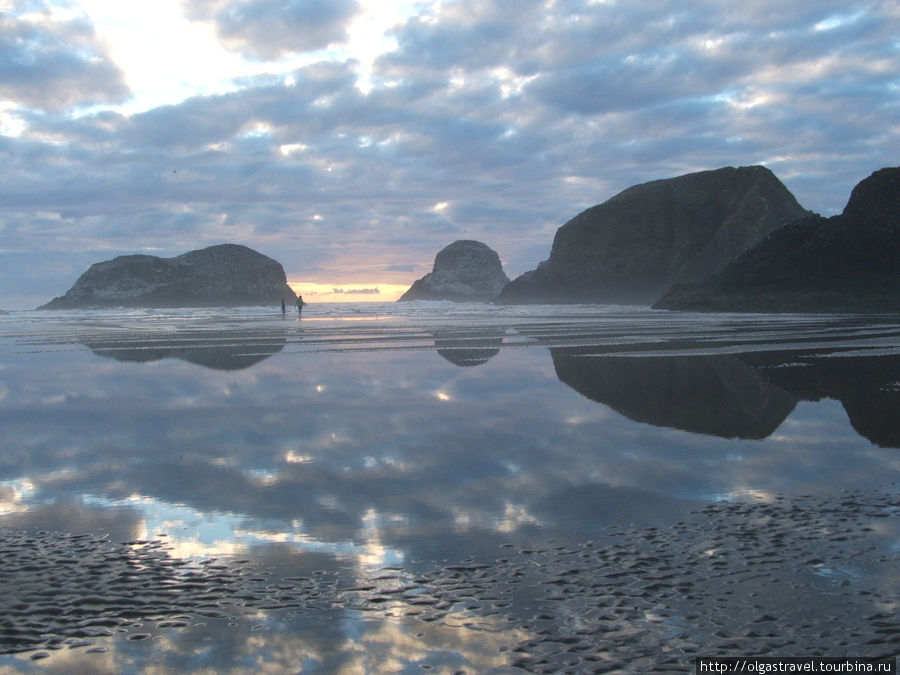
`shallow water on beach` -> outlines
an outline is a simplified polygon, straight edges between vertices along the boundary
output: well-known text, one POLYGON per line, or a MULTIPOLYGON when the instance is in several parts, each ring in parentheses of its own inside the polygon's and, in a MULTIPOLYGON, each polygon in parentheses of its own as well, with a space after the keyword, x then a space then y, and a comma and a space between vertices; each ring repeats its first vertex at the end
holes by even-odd
POLYGON ((900 487, 900 319, 881 316, 688 314, 619 307, 467 305, 419 303, 307 305, 302 318, 264 308, 181 310, 111 310, 0 313, 0 673, 55 669, 64 672, 692 672, 696 655, 884 656, 900 645, 900 487))

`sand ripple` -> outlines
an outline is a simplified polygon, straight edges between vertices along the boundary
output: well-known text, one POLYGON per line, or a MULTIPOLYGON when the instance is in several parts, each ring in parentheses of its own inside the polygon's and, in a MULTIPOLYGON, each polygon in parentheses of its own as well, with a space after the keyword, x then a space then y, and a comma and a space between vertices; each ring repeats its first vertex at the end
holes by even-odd
MULTIPOLYGON (((532 632, 533 637, 511 648, 511 665, 529 672, 692 672, 692 660, 698 655, 871 656, 897 655, 900 638, 900 578, 897 574, 897 518, 900 507, 898 497, 849 494, 837 499, 777 499, 770 503, 717 503, 668 529, 613 530, 607 540, 573 545, 509 549, 509 555, 489 564, 459 564, 419 576, 413 586, 398 591, 405 608, 394 606, 391 611, 417 614, 423 621, 451 621, 477 629, 487 616, 501 614, 514 627, 532 632), (886 545, 875 540, 892 528, 886 545)), ((362 602, 388 602, 383 589, 369 591, 362 602)))
POLYGON ((246 561, 192 564, 169 556, 162 541, 116 543, 90 536, 0 531, 0 610, 0 653, 57 649, 123 633, 123 639, 142 640, 156 631, 177 630, 202 617, 225 619, 236 605, 286 614, 338 608, 466 629, 530 636, 506 647, 510 667, 532 672, 687 671, 696 655, 765 655, 896 656, 900 642, 900 582, 897 575, 899 498, 895 495, 848 492, 837 498, 778 498, 768 502, 719 502, 666 529, 610 529, 604 539, 573 544, 502 545, 498 557, 415 571, 399 567, 384 568, 353 583, 329 574, 270 579, 246 561))

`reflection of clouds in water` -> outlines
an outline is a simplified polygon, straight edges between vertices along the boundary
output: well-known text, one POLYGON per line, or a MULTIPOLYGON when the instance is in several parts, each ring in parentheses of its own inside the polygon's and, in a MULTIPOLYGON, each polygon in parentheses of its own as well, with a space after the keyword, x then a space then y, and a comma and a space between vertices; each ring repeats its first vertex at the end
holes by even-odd
POLYGON ((33 397, 0 410, 4 425, 17 440, 20 462, 8 457, 0 467, 3 476, 30 475, 41 498, 63 489, 121 497, 137 494, 207 512, 231 513, 263 522, 288 524, 299 520, 312 540, 362 542, 367 512, 400 516, 407 524, 381 519, 385 546, 411 529, 426 537, 464 522, 495 532, 532 526, 537 502, 543 504, 542 524, 560 520, 546 511, 548 498, 586 484, 646 489, 660 494, 703 495, 749 490, 789 491, 799 486, 812 489, 834 480, 859 484, 872 475, 884 475, 885 457, 853 433, 840 406, 832 402, 801 404, 770 440, 730 441, 631 422, 558 383, 546 350, 506 350, 478 369, 455 369, 426 353, 298 354, 276 357, 240 373, 201 371, 190 365, 169 360, 150 370, 130 363, 94 371, 85 353, 44 354, 51 372, 11 367, 24 386, 38 395, 61 385, 74 389, 73 403, 46 408, 33 397), (72 466, 75 472, 49 479, 49 473, 72 466), (433 391, 453 392, 446 402, 433 398, 433 391), (509 504, 530 517, 510 518, 509 504), (187 397, 195 404, 189 409, 172 404, 187 397))
MULTIPOLYGON (((94 640, 103 652, 87 653, 86 648, 49 651, 40 662, 41 667, 59 672, 139 672, 151 661, 161 672, 200 672, 213 667, 217 673, 280 672, 331 672, 354 673, 400 671, 410 663, 439 672, 490 672, 508 666, 508 647, 529 638, 529 633, 520 629, 505 627, 497 620, 483 619, 484 629, 476 631, 462 626, 462 622, 472 623, 471 616, 461 615, 457 626, 422 622, 413 619, 369 620, 338 611, 315 616, 273 619, 269 613, 243 609, 240 622, 208 621, 202 626, 165 631, 149 640, 94 640)), ((7 671, 0 656, 0 672, 20 672, 21 660, 7 671)))
MULTIPOLYGON (((43 564, 54 581, 37 585, 51 630, 21 630, 15 638, 19 648, 35 644, 55 649, 83 636, 78 626, 117 626, 139 642, 160 634, 153 662, 177 669, 214 664, 218 673, 234 670, 238 653, 241 665, 280 663, 286 636, 292 638, 291 654, 316 661, 305 665, 333 672, 344 663, 383 664, 390 660, 435 667, 464 666, 480 672, 510 660, 523 668, 601 665, 632 670, 662 663, 682 670, 702 646, 721 655, 744 654, 749 643, 769 653, 795 653, 800 644, 817 651, 827 647, 852 648, 866 655, 883 652, 900 630, 891 608, 898 592, 891 562, 869 524, 897 510, 897 496, 866 491, 843 491, 839 497, 712 504, 670 527, 608 528, 597 541, 552 542, 519 548, 506 543, 485 562, 466 560, 411 569, 387 567, 367 571, 348 567, 340 557, 274 544, 248 550, 247 559, 219 565, 210 560, 188 567, 171 558, 167 548, 143 542, 115 544, 106 540, 46 533, 29 536, 14 534, 2 541, 9 574, 25 576, 11 589, 13 623, 24 609, 34 618, 26 601, 36 588, 29 572, 43 564), (57 619, 59 605, 85 620, 57 619), (834 608, 841 614, 840 635, 834 633, 834 608), (116 617, 125 602, 131 619, 116 617), (35 545, 48 554, 35 559, 35 545)), ((101 630, 97 635, 121 663, 146 661, 151 655, 127 639, 104 640, 112 631, 101 630)))
POLYGON ((358 564, 362 569, 386 565, 401 564, 403 560, 403 553, 389 548, 381 539, 381 532, 389 530, 384 524, 384 519, 374 508, 370 508, 363 517, 363 526, 361 534, 363 540, 362 551, 357 554, 358 564))
MULTIPOLYGON (((78 507, 86 513, 107 514, 113 519, 119 511, 140 515, 139 521, 132 517, 130 526, 121 535, 120 539, 151 539, 163 537, 170 555, 183 559, 197 560, 213 557, 238 555, 251 549, 273 544, 284 544, 297 551, 321 553, 356 560, 361 569, 402 562, 404 554, 380 541, 381 532, 390 530, 389 524, 399 522, 396 516, 382 516, 372 507, 363 516, 352 540, 318 540, 308 534, 303 520, 298 518, 292 521, 248 519, 244 513, 205 511, 145 496, 134 496, 115 500, 99 497, 86 497, 83 507, 64 501, 52 507, 39 507, 20 505, 16 511, 27 515, 4 519, 2 524, 12 527, 30 529, 56 529, 65 521, 66 528, 78 531, 98 531, 84 515, 78 516, 78 507)), ((6 516, 12 513, 11 509, 0 514, 6 516)), ((102 519, 99 526, 105 526, 108 522, 102 519)), ((336 497, 332 503, 338 505, 336 497)))
POLYGON ((453 517, 454 531, 458 533, 463 533, 475 530, 500 533, 513 533, 525 526, 534 525, 539 523, 538 519, 528 512, 527 506, 506 501, 504 505, 502 513, 469 512, 461 508, 453 509, 452 513, 453 517))
MULTIPOLYGON (((648 412, 649 398, 632 393, 667 389, 659 384, 684 372, 703 382, 696 369, 671 367, 675 360, 573 358, 568 372, 581 379, 574 390, 559 382, 560 352, 538 348, 501 350, 477 368, 456 368, 427 351, 309 352, 279 353, 245 370, 207 370, 174 358, 147 363, 112 362, 78 350, 19 356, 5 365, 4 380, 12 391, 0 408, 0 421, 18 446, 0 460, 0 479, 30 478, 35 492, 15 503, 18 510, 66 490, 113 500, 141 495, 156 504, 177 504, 198 514, 213 514, 228 527, 191 515, 168 520, 188 528, 183 551, 211 548, 222 551, 256 531, 260 541, 286 541, 302 549, 317 546, 378 562, 446 546, 435 542, 447 532, 465 535, 470 545, 477 533, 527 536, 556 528, 583 532, 610 522, 648 522, 657 517, 643 508, 646 502, 664 514, 666 500, 675 497, 827 490, 834 484, 863 485, 896 469, 896 461, 863 440, 848 426, 846 414, 836 402, 800 403, 769 438, 755 441, 728 440, 636 422, 580 394, 601 391, 619 397, 621 412, 648 422, 678 421, 680 400, 668 405, 661 395, 648 412), (627 393, 615 377, 602 378, 584 364, 614 363, 639 386, 627 393), (637 362, 660 365, 640 380, 627 372, 637 362), (618 498, 615 507, 595 508, 610 498, 618 498)), ((687 363, 709 362, 709 380, 733 396, 729 414, 739 415, 749 395, 728 386, 750 382, 751 392, 766 389, 761 373, 729 356, 697 357, 687 363)), ((701 427, 720 423, 690 400, 687 410, 701 427)))
MULTIPOLYGON (((602 535, 608 525, 665 528, 710 495, 742 499, 760 495, 834 492, 834 486, 868 488, 897 474, 896 452, 874 447, 853 431, 840 402, 800 402, 769 438, 758 440, 725 439, 636 422, 560 383, 549 351, 538 349, 505 349, 478 368, 457 368, 427 351, 278 354, 244 371, 216 371, 169 359, 151 365, 103 361, 82 350, 12 358, 2 374, 13 393, 0 406, 0 422, 7 435, 0 458, 0 476, 11 511, 0 513, 0 526, 99 532, 106 528, 119 540, 163 534, 173 553, 191 559, 247 557, 271 572, 264 582, 275 602, 280 578, 326 579, 333 589, 354 587, 375 567, 481 556, 494 560, 501 546, 557 538, 569 542, 602 535), (62 498, 64 494, 94 495, 80 502, 62 498), (60 403, 42 406, 41 399, 62 396, 60 403)), ((165 634, 156 660, 173 670, 197 659, 197 645, 212 645, 208 661, 220 669, 278 663, 333 671, 355 664, 424 662, 435 667, 484 669, 508 663, 499 648, 531 638, 530 631, 490 624, 492 617, 447 611, 440 623, 338 611, 327 603, 303 616, 279 617, 267 609, 234 609, 244 620, 165 634), (475 621, 483 629, 453 628, 475 621)), ((112 647, 116 664, 126 670, 149 659, 143 643, 118 640, 112 647)), ((390 595, 377 609, 410 606, 390 595)), ((573 607, 573 621, 593 618, 573 607)), ((723 546, 699 540, 708 550, 723 546)))
POLYGON ((415 663, 445 672, 442 666, 455 672, 487 672, 508 667, 509 658, 504 649, 527 638, 528 632, 507 626, 499 617, 483 619, 478 631, 463 627, 464 623, 474 624, 472 616, 461 614, 441 624, 427 623, 413 624, 409 621, 394 621, 382 622, 357 638, 351 638, 342 646, 352 657, 347 672, 396 672, 402 671, 405 664, 415 663))
POLYGON ((28 508, 28 499, 34 492, 35 488, 33 482, 28 478, 8 481, 0 483, 0 516, 6 516, 13 513, 26 511, 28 508))
MULTIPOLYGON (((157 662, 174 671, 201 658, 220 669, 278 664, 295 670, 300 662, 330 673, 355 664, 422 661, 436 668, 483 670, 507 662, 498 649, 534 637, 530 629, 493 625, 493 608, 480 589, 482 570, 428 572, 469 556, 498 564, 491 588, 513 594, 503 583, 536 560, 516 558, 533 543, 555 538, 567 545, 605 536, 609 525, 660 529, 623 532, 621 555, 605 562, 612 566, 632 564, 645 544, 671 543, 666 555, 682 550, 687 537, 696 551, 717 551, 698 563, 715 573, 724 551, 736 551, 735 524, 748 536, 768 531, 752 510, 745 521, 724 519, 708 534, 688 528, 667 536, 673 523, 708 498, 777 506, 777 494, 831 494, 840 488, 879 488, 899 471, 897 451, 876 447, 853 431, 844 405, 833 398, 810 402, 822 393, 867 402, 849 370, 818 363, 783 369, 772 355, 693 357, 694 361, 643 361, 638 376, 627 358, 608 359, 633 386, 627 392, 615 378, 558 379, 559 359, 545 348, 504 348, 477 368, 458 368, 415 342, 415 349, 342 352, 282 351, 244 370, 211 370, 175 358, 139 364, 99 358, 81 349, 4 357, 3 381, 10 393, 1 403, 0 526, 113 533, 113 540, 162 535, 175 554, 192 559, 246 557, 269 573, 261 577, 267 601, 297 603, 301 614, 285 617, 270 607, 235 607, 236 627, 226 619, 167 633, 159 640, 109 642, 117 668, 138 670, 156 641, 157 662), (650 424, 681 422, 685 400, 701 402, 710 391, 728 395, 729 429, 741 427, 744 402, 775 430, 768 438, 728 439, 650 424), (334 608, 328 593, 291 599, 285 579, 314 579, 334 593, 363 583, 388 565, 402 566, 396 584, 431 578, 433 587, 372 602, 362 593, 363 614, 334 608), (462 574, 471 582, 478 611, 424 604, 423 592, 450 593, 462 574), (713 386, 675 403, 642 395, 682 374, 713 386), (769 394, 770 384, 802 400, 773 426, 751 391, 769 394), (442 615, 433 622, 388 614, 402 609, 442 615), (454 628, 474 621, 482 630, 454 628), (198 644, 211 651, 198 657, 198 644)), ((537 616, 548 578, 574 559, 550 546, 542 555, 531 598, 506 598, 522 616, 537 616)), ((600 598, 586 607, 562 603, 543 631, 559 631, 593 619, 600 598)), ((596 583, 600 552, 572 549, 583 564, 584 589, 596 583)), ((707 411, 688 410, 693 430, 718 430, 707 411)), ((825 565, 804 572, 803 583, 835 584, 823 571, 845 568, 825 565)), ((646 629, 646 609, 664 624, 659 597, 648 596, 648 606, 633 616, 646 629)), ((640 574, 614 590, 646 593, 640 574)), ((874 520, 872 533, 897 538, 883 518, 874 520)), ((575 358, 575 377, 590 376, 589 359, 575 358)), ((733 585, 715 597, 730 602, 733 585)), ((741 556, 732 558, 736 571, 744 570, 741 556)), ((766 599, 781 610, 784 597, 766 599)))

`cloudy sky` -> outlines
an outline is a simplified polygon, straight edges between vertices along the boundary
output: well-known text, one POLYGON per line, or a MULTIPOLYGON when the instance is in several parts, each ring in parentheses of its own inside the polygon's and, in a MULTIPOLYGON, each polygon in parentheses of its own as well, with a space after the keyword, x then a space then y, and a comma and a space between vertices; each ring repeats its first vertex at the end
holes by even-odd
POLYGON ((126 253, 144 252, 167 256, 222 242, 244 243, 282 262, 291 282, 343 289, 343 298, 390 299, 430 269, 436 251, 458 238, 479 239, 498 251, 511 277, 547 258, 555 229, 580 211, 636 183, 729 165, 766 164, 806 207, 829 216, 842 209, 853 186, 877 168, 900 164, 900 5, 894 0, 743 0, 543 0, 52 0, 0 0, 0 308, 32 307, 64 292, 90 263, 126 253), (374 288, 382 292, 356 295, 345 291, 374 288))

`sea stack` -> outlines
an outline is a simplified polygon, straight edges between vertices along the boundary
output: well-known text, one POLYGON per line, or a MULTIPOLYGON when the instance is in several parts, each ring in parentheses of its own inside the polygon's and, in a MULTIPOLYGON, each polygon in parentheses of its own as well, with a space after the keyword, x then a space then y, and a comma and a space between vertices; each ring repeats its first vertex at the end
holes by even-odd
POLYGON ((484 302, 493 300, 509 282, 509 278, 503 270, 498 254, 488 246, 478 241, 466 240, 458 240, 444 248, 436 255, 432 272, 418 280, 400 297, 399 301, 422 300, 442 300, 484 302))
POLYGON ((117 306, 157 308, 264 305, 280 305, 281 299, 292 303, 297 297, 287 284, 284 269, 280 263, 245 246, 230 244, 223 244, 189 252, 173 258, 164 258, 147 255, 126 255, 92 265, 63 296, 55 298, 37 309, 68 309, 113 307, 117 306))
POLYGON ((729 261, 761 240, 767 233, 808 213, 772 172, 761 165, 737 168, 729 167, 650 182, 628 188, 612 198, 577 215, 557 230, 549 258, 508 285, 496 301, 502 303, 601 303, 650 305, 675 283, 698 281, 723 268, 729 261))
POLYGON ((855 187, 842 214, 829 218, 813 215, 798 220, 772 233, 717 274, 700 283, 675 286, 655 304, 654 308, 706 311, 769 312, 900 312, 900 167, 877 170, 855 187))

